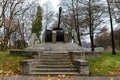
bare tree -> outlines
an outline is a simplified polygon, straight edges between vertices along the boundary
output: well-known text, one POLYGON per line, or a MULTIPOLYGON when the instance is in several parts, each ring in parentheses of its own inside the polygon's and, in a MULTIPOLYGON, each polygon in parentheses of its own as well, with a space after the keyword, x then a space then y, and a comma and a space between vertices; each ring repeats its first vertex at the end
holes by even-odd
POLYGON ((7 48, 8 40, 10 39, 10 35, 14 32, 18 30, 20 27, 20 21, 21 17, 24 18, 24 16, 23 16, 26 11, 30 8, 31 4, 27 3, 26 0, 3 0, 0 2, 2 5, 0 7, 2 11, 1 14, 0 19, 1 17, 0 21, 1 19, 0 24, 1 22, 1 27, 5 28, 4 29, 4 43, 3 50, 6 50, 7 48))
POLYGON ((112 45, 112 54, 115 55, 116 55, 115 48, 114 38, 113 27, 113 23, 111 11, 110 6, 110 2, 111 1, 107 0, 108 7, 108 11, 110 20, 111 31, 111 35, 112 45))
MULTIPOLYGON (((65 0, 63 4, 62 2, 62 6, 64 6, 66 10, 65 9, 66 13, 65 15, 69 16, 68 17, 69 20, 71 16, 71 21, 70 19, 68 23, 68 19, 66 22, 64 21, 66 23, 72 27, 72 28, 76 30, 78 38, 79 44, 81 44, 80 39, 81 41, 81 35, 85 33, 83 31, 88 30, 89 29, 89 33, 91 42, 91 45, 92 49, 90 50, 94 51, 94 36, 95 32, 97 29, 97 27, 101 25, 101 22, 102 24, 104 20, 102 18, 104 11, 104 4, 102 7, 100 3, 101 2, 103 1, 101 0, 102 1, 98 0, 100 1, 95 0, 97 1, 93 0, 83 0, 85 1, 77 0, 70 0, 66 2, 65 0), (71 24, 68 24, 69 23, 71 24), (87 28, 88 26, 88 29, 87 28)), ((88 35, 88 32, 86 31, 87 33, 88 35)))
POLYGON ((104 27, 100 30, 100 33, 96 35, 95 40, 95 45, 97 46, 101 46, 105 48, 106 50, 107 46, 110 46, 111 44, 112 43, 108 41, 111 39, 110 34, 108 31, 107 27, 106 26, 104 27))
POLYGON ((43 20, 44 18, 43 22, 44 20, 44 25, 43 26, 45 27, 45 31, 47 29, 50 24, 54 19, 54 14, 53 7, 50 1, 49 0, 45 2, 47 3, 44 4, 43 11, 44 15, 43 13, 43 20))
MULTIPOLYGON (((25 13, 24 11, 24 14, 21 14, 19 18, 20 20, 19 19, 20 25, 20 29, 19 27, 18 32, 21 38, 21 41, 25 41, 23 42, 28 41, 31 35, 31 33, 32 29, 31 31, 32 27, 31 29, 33 21, 35 20, 37 9, 38 4, 37 4, 35 0, 33 3, 32 1, 32 5, 31 3, 29 7, 28 5, 28 8, 25 13), (29 27, 28 28, 28 26, 29 26, 29 27)), ((24 44, 24 46, 26 46, 25 43, 24 44)))
POLYGON ((76 31, 78 40, 79 43, 77 44, 81 45, 81 41, 80 37, 81 35, 80 34, 80 30, 79 19, 80 21, 79 16, 80 16, 79 13, 79 6, 80 8, 79 4, 79 0, 71 0, 67 1, 61 1, 61 6, 63 6, 65 11, 63 11, 67 13, 64 13, 62 19, 63 17, 62 21, 65 25, 66 24, 68 25, 66 26, 68 30, 70 30, 72 33, 71 29, 72 31, 74 29, 76 31), (67 19, 64 18, 65 16, 66 18, 67 19), (66 9, 65 10, 65 8, 66 8, 66 9))
POLYGON ((109 3, 112 5, 114 5, 114 10, 115 10, 113 15, 115 15, 115 19, 117 23, 120 23, 120 2, 116 0, 114 0, 114 2, 109 3))
POLYGON ((104 20, 102 18, 104 11, 104 5, 102 6, 101 7, 100 0, 98 1, 91 0, 87 0, 85 4, 87 6, 85 8, 87 9, 86 14, 86 20, 85 18, 86 22, 87 26, 88 24, 90 38, 91 44, 91 51, 94 51, 94 39, 95 31, 97 30, 98 26, 100 26, 103 22, 104 20))

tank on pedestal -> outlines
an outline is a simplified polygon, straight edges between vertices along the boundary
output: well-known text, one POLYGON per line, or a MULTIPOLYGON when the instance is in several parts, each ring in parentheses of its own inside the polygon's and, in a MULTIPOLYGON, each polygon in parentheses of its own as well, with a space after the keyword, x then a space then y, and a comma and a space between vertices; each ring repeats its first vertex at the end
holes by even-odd
POLYGON ((58 27, 54 27, 53 30, 46 30, 45 33, 45 42, 68 42, 68 32, 63 30, 64 29, 60 28, 60 21, 62 8, 61 6, 59 9, 59 14, 58 23, 58 27))

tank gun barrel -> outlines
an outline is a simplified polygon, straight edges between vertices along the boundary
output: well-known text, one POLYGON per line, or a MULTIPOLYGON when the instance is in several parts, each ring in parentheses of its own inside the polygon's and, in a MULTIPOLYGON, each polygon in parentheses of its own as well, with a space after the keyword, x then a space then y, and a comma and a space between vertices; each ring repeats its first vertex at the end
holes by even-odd
POLYGON ((63 7, 59 7, 59 13, 58 24, 58 29, 60 29, 60 21, 62 8, 63 7))

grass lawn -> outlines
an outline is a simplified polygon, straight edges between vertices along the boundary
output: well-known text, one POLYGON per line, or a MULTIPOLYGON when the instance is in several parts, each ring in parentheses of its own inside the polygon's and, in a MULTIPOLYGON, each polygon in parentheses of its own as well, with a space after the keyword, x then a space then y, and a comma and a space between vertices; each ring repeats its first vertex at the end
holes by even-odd
POLYGON ((104 52, 102 56, 102 57, 90 59, 87 60, 90 62, 89 69, 90 67, 90 73, 93 74, 120 74, 120 53, 117 53, 117 55, 113 55, 109 52, 104 52))
POLYGON ((9 51, 4 51, 6 52, 0 52, 0 75, 18 75, 20 72, 20 67, 19 63, 21 60, 25 60, 29 58, 21 56, 17 56, 9 55, 9 51))

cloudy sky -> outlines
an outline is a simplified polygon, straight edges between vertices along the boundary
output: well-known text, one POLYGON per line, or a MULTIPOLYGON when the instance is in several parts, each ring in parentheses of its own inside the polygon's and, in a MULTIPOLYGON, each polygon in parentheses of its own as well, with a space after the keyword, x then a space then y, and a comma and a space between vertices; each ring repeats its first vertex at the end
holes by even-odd
MULTIPOLYGON (((51 2, 55 9, 56 11, 58 7, 59 0, 49 0, 51 2)), ((46 1, 49 1, 47 0, 39 0, 39 2, 42 6, 46 1)))

